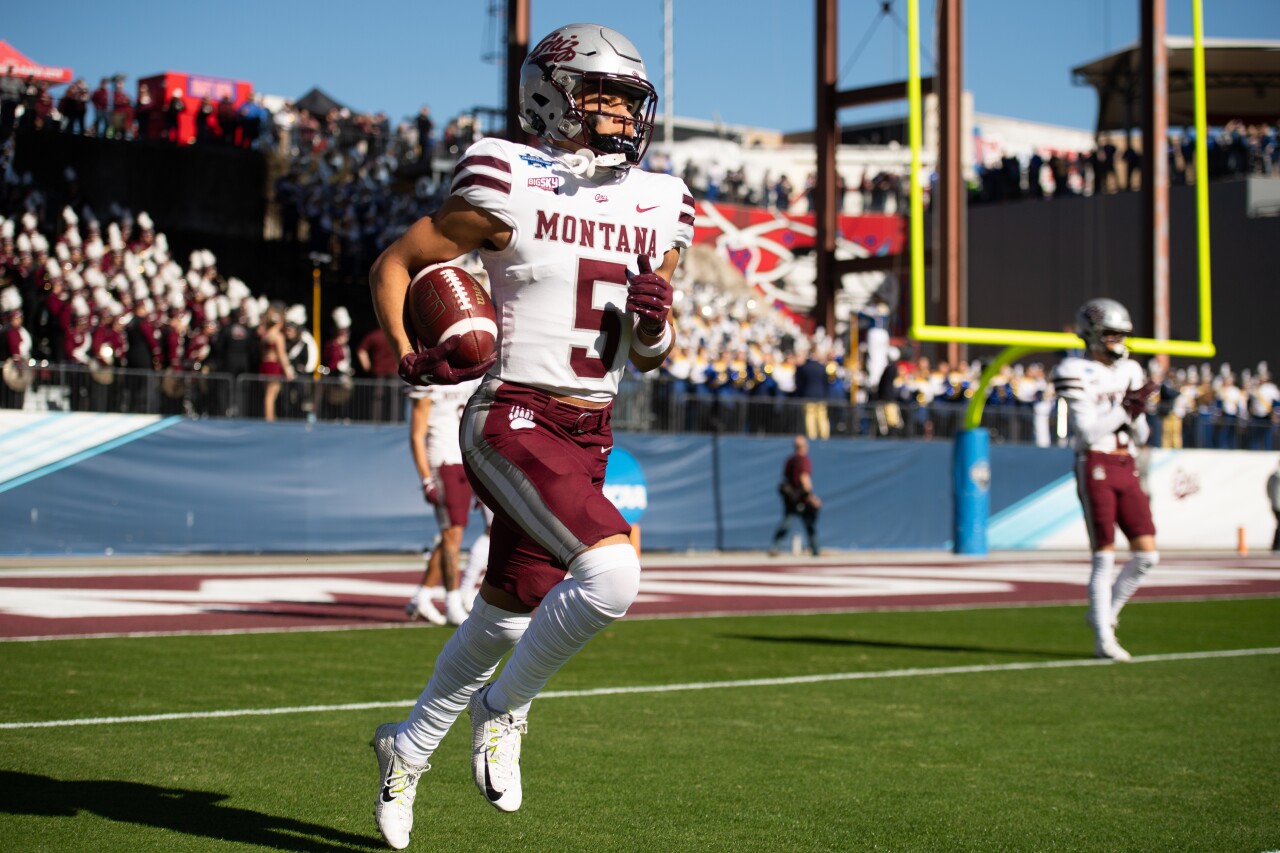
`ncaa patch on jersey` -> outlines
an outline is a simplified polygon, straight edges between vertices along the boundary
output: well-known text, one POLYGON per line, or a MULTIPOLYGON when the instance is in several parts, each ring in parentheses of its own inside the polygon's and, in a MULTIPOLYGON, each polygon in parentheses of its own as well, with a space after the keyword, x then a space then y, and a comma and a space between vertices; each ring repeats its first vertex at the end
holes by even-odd
POLYGON ((1094 480, 1102 481, 1106 479, 1106 472, 1104 466, 1095 466, 1092 470, 1092 476, 1094 480))
POLYGON ((519 155, 520 159, 529 165, 544 168, 551 168, 556 165, 554 161, 529 153, 523 153, 519 155))
POLYGON ((554 193, 558 192, 558 188, 563 180, 559 177, 555 176, 545 176, 541 177, 532 177, 528 179, 528 186, 532 188, 544 190, 554 193))

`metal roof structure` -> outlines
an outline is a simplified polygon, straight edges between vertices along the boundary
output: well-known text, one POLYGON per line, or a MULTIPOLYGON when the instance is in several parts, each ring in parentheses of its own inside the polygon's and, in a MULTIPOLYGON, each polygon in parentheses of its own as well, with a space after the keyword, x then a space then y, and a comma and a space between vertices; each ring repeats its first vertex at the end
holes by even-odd
MULTIPOLYGON (((1204 43, 1206 100, 1209 124, 1218 126, 1237 119, 1247 123, 1280 121, 1280 40, 1205 39, 1204 43)), ((1092 86, 1098 91, 1099 105, 1096 130, 1100 132, 1126 129, 1141 126, 1142 75, 1140 46, 1136 44, 1072 69, 1075 84, 1092 86)), ((1194 125, 1193 41, 1191 37, 1169 36, 1166 40, 1168 55, 1168 123, 1172 126, 1194 125)))

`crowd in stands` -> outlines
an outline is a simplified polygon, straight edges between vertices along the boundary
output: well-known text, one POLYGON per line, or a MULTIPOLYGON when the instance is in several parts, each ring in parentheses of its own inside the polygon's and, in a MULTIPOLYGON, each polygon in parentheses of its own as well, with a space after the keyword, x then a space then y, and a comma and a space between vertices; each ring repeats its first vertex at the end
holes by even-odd
MULTIPOLYGON (((696 158, 686 159, 679 174, 696 199, 767 208, 785 213, 809 213, 813 211, 816 173, 808 172, 802 185, 797 186, 786 173, 774 174, 767 170, 755 181, 751 180, 743 166, 728 168, 716 157, 704 162, 696 158)), ((890 213, 905 211, 907 186, 905 174, 889 170, 865 169, 856 182, 848 184, 843 173, 836 173, 836 208, 847 212, 890 213)), ((676 171, 670 155, 660 150, 651 150, 643 166, 649 170, 672 174, 676 171)))
MULTIPOLYGON (((1134 191, 1141 187, 1142 154, 1139 148, 1107 142, 1095 149, 1083 152, 1061 152, 1022 158, 1007 156, 996 162, 977 167, 977 180, 970 193, 971 201, 988 202, 1134 191)), ((1280 139, 1274 124, 1250 124, 1235 120, 1212 130, 1206 141, 1207 171, 1210 180, 1249 176, 1280 176, 1280 139)), ((1165 147, 1170 183, 1175 186, 1195 183, 1195 130, 1170 133, 1165 147)))
MULTIPOLYGON (((0 204, 0 356, 101 368, 122 367, 176 373, 268 374, 272 376, 395 377, 394 362, 377 328, 359 330, 353 347, 350 316, 342 309, 325 318, 326 339, 316 342, 305 306, 274 304, 234 276, 224 276, 208 249, 173 258, 165 236, 147 214, 114 207, 99 214, 75 199, 62 209, 47 209, 46 194, 12 169, 14 127, 117 139, 170 140, 177 90, 163 104, 141 85, 134 103, 120 78, 104 79, 94 91, 77 79, 56 102, 41 84, 2 77, 5 195, 0 204), (276 337, 283 338, 287 364, 274 365, 276 337)), ((253 97, 236 110, 206 101, 179 105, 199 115, 195 143, 266 149, 279 165, 274 188, 283 239, 331 256, 347 282, 361 283, 376 255, 412 222, 436 208, 447 191, 448 170, 436 172, 432 161, 459 153, 481 131, 474 115, 456 118, 438 135, 428 107, 393 128, 384 113, 356 114, 336 107, 320 115, 287 103, 271 114, 253 97)), ((732 294, 680 272, 675 282, 679 340, 657 379, 667 400, 685 398, 716 412, 750 399, 804 403, 803 430, 816 439, 831 434, 828 405, 858 405, 875 416, 854 428, 857 434, 932 436, 940 413, 961 409, 976 388, 980 364, 950 366, 889 356, 885 369, 864 349, 851 363, 848 337, 806 331, 794 318, 749 292, 732 294)), ((1164 385, 1150 412, 1158 442, 1167 446, 1272 447, 1278 396, 1265 364, 1239 373, 1206 365, 1159 376, 1164 385)), ((1080 157, 1010 160, 982 174, 980 195, 991 199, 1133 189, 1137 158, 1106 147, 1080 157)), ((798 188, 784 175, 750 184, 741 171, 688 161, 682 177, 699 197, 804 212, 812 202, 812 178, 798 188)), ((1230 123, 1211 139, 1210 174, 1279 173, 1275 128, 1230 123)), ((1042 365, 1008 367, 989 388, 988 409, 1033 412, 1036 443, 1058 443, 1047 423, 1055 401, 1042 365)), ((841 207, 848 193, 858 194, 857 208, 892 212, 904 206, 904 177, 885 171, 839 187, 841 207)), ((1169 148, 1174 182, 1187 181, 1190 153, 1184 136, 1169 148)), ((670 172, 671 160, 654 151, 647 166, 670 172)))
MULTIPOLYGON (((1280 421, 1280 392, 1265 362, 1237 372, 1227 363, 1214 370, 1209 363, 1166 370, 1154 358, 1146 365, 1149 375, 1160 387, 1149 403, 1147 416, 1152 428, 1152 446, 1172 448, 1272 449, 1280 421)), ((893 403, 909 409, 923 423, 929 420, 931 407, 966 405, 978 386, 982 365, 978 362, 953 366, 945 362, 933 366, 924 357, 915 362, 897 361, 875 389, 881 403, 893 403)), ((987 387, 987 412, 1019 408, 1033 412, 1035 443, 1044 446, 1063 443, 1065 436, 1055 432, 1051 417, 1056 410, 1055 394, 1044 363, 1005 366, 987 387)))
MULTIPOLYGON (((276 330, 284 337, 288 363, 281 375, 394 376, 394 361, 376 329, 362 330, 353 347, 350 316, 341 309, 325 322, 328 336, 321 346, 312 338, 306 307, 274 304, 234 276, 223 277, 210 251, 194 250, 185 260, 172 257, 167 240, 147 213, 112 208, 101 218, 86 205, 45 211, 41 190, 15 179, 10 167, 0 229, 0 321, 5 324, 1 356, 101 368, 120 367, 178 373, 263 374, 264 341, 276 330), (26 330, 25 349, 20 335, 9 334, 16 326, 26 330)), ((675 280, 680 339, 659 375, 666 400, 678 395, 717 411, 746 400, 793 400, 806 405, 803 429, 817 439, 831 434, 829 412, 811 404, 860 404, 875 416, 854 428, 856 434, 933 436, 940 414, 963 408, 976 387, 981 365, 938 365, 892 357, 878 377, 868 374, 866 349, 851 367, 847 337, 832 337, 822 329, 807 335, 799 322, 746 291, 733 295, 683 273, 675 280)), ((1150 413, 1158 443, 1168 446, 1271 448, 1280 396, 1265 364, 1236 375, 1229 366, 1181 368, 1166 376, 1150 413)), ((1036 443, 1059 443, 1048 428, 1054 393, 1042 365, 1007 367, 988 388, 988 408, 1034 412, 1036 443)), ((369 204, 385 202, 387 195, 360 180, 324 181, 334 200, 352 193, 369 204)), ((375 164, 393 155, 388 150, 372 159, 375 164)), ((379 244, 377 234, 365 251, 373 253, 379 244)), ((321 175, 318 157, 309 159, 321 175)))
MULTIPOLYGON (((335 310, 328 340, 317 346, 304 306, 274 304, 235 276, 222 276, 212 251, 197 248, 184 259, 173 257, 166 237, 147 212, 113 208, 102 217, 86 205, 56 211, 56 225, 49 228, 39 189, 6 179, 5 208, 0 215, 0 360, 20 367, 70 365, 92 371, 121 369, 180 375, 223 373, 234 377, 242 374, 354 376, 357 362, 350 345, 350 319, 345 309, 335 310), (275 357, 272 334, 283 336, 285 362, 275 357)), ((24 398, 16 388, 3 387, 0 405, 21 406, 24 398)))
MULTIPOLYGON (((834 406, 858 405, 866 410, 861 423, 846 426, 846 431, 864 435, 929 437, 952 434, 979 383, 983 365, 977 360, 967 364, 932 363, 928 358, 907 359, 891 347, 885 368, 877 373, 864 345, 855 364, 848 357, 848 339, 828 337, 822 329, 807 338, 797 324, 775 311, 756 311, 750 298, 730 299, 695 283, 677 286, 676 310, 681 331, 678 345, 660 371, 672 390, 688 395, 696 403, 730 403, 766 399, 820 402, 834 406)), ((1265 362, 1237 373, 1229 364, 1189 366, 1164 371, 1154 358, 1146 368, 1161 390, 1152 398, 1148 413, 1155 446, 1272 449, 1280 423, 1280 392, 1265 362)), ((1022 413, 1032 427, 1028 435, 1014 436, 1045 446, 1065 443, 1067 436, 1055 432, 1057 403, 1045 363, 1006 365, 987 386, 986 411, 998 422, 1003 414, 1022 413)), ((819 411, 806 410, 803 428, 811 439, 831 436, 831 409, 819 411)))
MULTIPOLYGON (((969 187, 969 202, 978 203, 1124 192, 1141 189, 1141 149, 1108 141, 1091 150, 1037 153, 1022 157, 1010 155, 975 166, 975 176, 969 187)), ((716 158, 701 160, 690 158, 679 173, 696 198, 765 207, 787 213, 813 213, 815 173, 808 173, 802 186, 795 186, 787 175, 765 175, 753 183, 742 167, 728 168, 716 158)), ((1237 119, 1211 131, 1206 142, 1208 175, 1211 181, 1252 175, 1280 177, 1280 138, 1275 124, 1245 124, 1237 119)), ((848 177, 837 171, 836 208, 847 213, 899 213, 905 210, 909 187, 905 170, 869 168, 848 177)), ((1195 133, 1189 130, 1169 134, 1166 150, 1170 180, 1175 187, 1195 183, 1195 133)), ((658 171, 673 172, 669 158, 660 151, 650 155, 648 167, 658 171)), ((924 191, 926 208, 932 194, 929 186, 924 191)))

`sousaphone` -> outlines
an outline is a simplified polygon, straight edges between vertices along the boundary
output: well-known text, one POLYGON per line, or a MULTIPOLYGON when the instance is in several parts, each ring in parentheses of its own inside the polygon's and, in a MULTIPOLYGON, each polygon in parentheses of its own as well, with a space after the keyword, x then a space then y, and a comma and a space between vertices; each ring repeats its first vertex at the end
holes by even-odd
POLYGON ((29 363, 13 359, 5 360, 1 369, 4 384, 13 392, 25 392, 35 379, 35 372, 29 363))

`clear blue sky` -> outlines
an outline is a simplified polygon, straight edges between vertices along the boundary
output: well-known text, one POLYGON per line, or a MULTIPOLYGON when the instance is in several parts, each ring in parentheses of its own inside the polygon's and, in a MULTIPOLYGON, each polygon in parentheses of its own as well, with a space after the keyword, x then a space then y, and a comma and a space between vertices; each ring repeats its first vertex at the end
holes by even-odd
MULTIPOLYGON (((354 109, 404 118, 429 104, 438 123, 474 106, 501 107, 501 64, 484 62, 484 54, 502 52, 503 22, 489 7, 503 8, 502 0, 391 0, 354 3, 226 0, 212 4, 114 0, 107 4, 67 0, 55 4, 15 3, 2 18, 0 37, 41 64, 69 66, 92 83, 115 72, 135 79, 167 69, 249 81, 260 91, 296 98, 316 85, 354 109)), ((813 125, 814 3, 810 0, 674 0, 675 112, 681 116, 792 131, 813 125)), ((967 0, 965 15, 966 88, 973 92, 977 111, 1080 128, 1091 128, 1096 108, 1093 90, 1072 85, 1070 68, 1136 42, 1139 0, 967 0)), ((882 17, 880 0, 840 0, 839 63, 842 89, 905 78, 907 0, 893 0, 893 17, 882 17)), ((663 0, 593 3, 576 0, 532 0, 533 41, 565 22, 594 21, 619 29, 639 46, 658 92, 663 92, 663 0)), ((1205 0, 1205 32, 1208 37, 1280 40, 1280 0, 1205 0)), ((1191 35, 1191 0, 1168 0, 1170 35, 1191 35)), ((921 0, 925 73, 932 69, 934 0, 921 0)), ((855 122, 885 114, 884 108, 843 113, 842 120, 855 122)))

